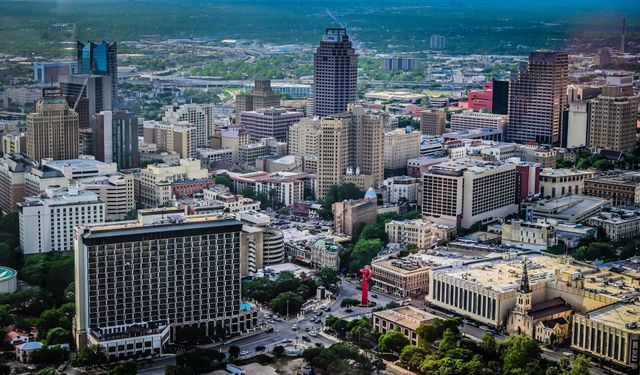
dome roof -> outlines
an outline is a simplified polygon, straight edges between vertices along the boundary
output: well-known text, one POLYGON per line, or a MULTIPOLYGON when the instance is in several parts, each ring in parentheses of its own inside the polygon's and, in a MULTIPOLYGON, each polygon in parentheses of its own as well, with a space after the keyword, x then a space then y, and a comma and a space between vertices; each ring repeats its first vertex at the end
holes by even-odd
POLYGON ((372 188, 374 187, 370 187, 367 191, 364 196, 365 199, 377 200, 377 196, 376 191, 372 188))

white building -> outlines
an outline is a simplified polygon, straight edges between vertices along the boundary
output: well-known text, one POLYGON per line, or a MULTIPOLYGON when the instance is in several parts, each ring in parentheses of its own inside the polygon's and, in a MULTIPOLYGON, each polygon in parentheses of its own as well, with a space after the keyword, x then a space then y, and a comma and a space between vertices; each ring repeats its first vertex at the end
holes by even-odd
POLYGON ((398 176, 389 178, 384 181, 384 184, 387 188, 390 203, 397 204, 403 197, 407 203, 415 203, 418 199, 418 193, 420 189, 420 180, 421 179, 407 176, 398 176))
POLYGON ((25 175, 25 192, 27 196, 39 194, 50 188, 67 187, 70 180, 78 180, 78 179, 112 175, 117 173, 117 163, 105 163, 94 159, 93 156, 83 156, 77 159, 62 160, 42 159, 41 165, 37 168, 31 168, 25 175))
POLYGON ((616 242, 624 239, 635 238, 640 235, 640 212, 636 211, 620 209, 613 209, 613 210, 601 212, 595 216, 591 217, 587 220, 587 224, 602 228, 611 241, 616 242))
POLYGON ((438 223, 455 226, 460 225, 464 228, 469 228, 477 222, 487 223, 518 212, 518 207, 515 203, 516 166, 514 164, 464 159, 456 159, 433 166, 423 177, 423 203, 422 210, 423 216, 438 223))
POLYGON ((80 189, 76 185, 65 188, 59 188, 55 190, 48 190, 44 195, 25 198, 24 202, 19 204, 19 214, 20 246, 25 254, 34 254, 55 251, 73 251, 73 228, 77 225, 97 223, 104 223, 106 218, 106 210, 105 203, 94 193, 80 189))

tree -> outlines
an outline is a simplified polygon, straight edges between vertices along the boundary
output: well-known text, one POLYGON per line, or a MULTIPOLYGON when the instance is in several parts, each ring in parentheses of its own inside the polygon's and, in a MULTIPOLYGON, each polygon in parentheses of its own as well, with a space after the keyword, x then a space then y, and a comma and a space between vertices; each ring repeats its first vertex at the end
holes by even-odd
POLYGON ((112 369, 108 372, 108 375, 136 375, 138 370, 137 366, 137 362, 135 360, 131 359, 131 360, 126 361, 119 364, 112 369))
POLYGON ((86 368, 93 368, 107 363, 107 358, 102 349, 99 345, 91 345, 83 348, 72 356, 70 362, 73 366, 86 368))
POLYGON ((37 375, 59 375, 59 373, 56 369, 50 368, 45 368, 38 371, 37 375))
POLYGON ((279 345, 276 346, 275 345, 272 351, 274 355, 278 356, 278 357, 283 355, 285 351, 285 349, 283 346, 279 345))
POLYGON ((234 191, 234 185, 233 181, 229 175, 228 173, 224 172, 222 173, 216 174, 215 179, 215 183, 218 185, 223 185, 227 187, 232 191, 234 191))
POLYGON ((193 375, 193 371, 190 368, 178 365, 170 364, 165 367, 165 375, 193 375))
POLYGON ((451 329, 446 329, 443 334, 443 336, 439 343, 438 348, 438 354, 443 356, 453 349, 457 347, 457 337, 451 329))
POLYGON ((341 308, 345 308, 349 307, 356 306, 360 305, 361 301, 357 299, 350 298, 346 298, 341 301, 340 306, 341 308))
POLYGON ((459 335, 459 331, 458 327, 462 324, 462 319, 458 318, 447 319, 445 320, 437 318, 426 324, 421 324, 416 331, 421 341, 422 345, 427 345, 427 343, 432 343, 442 337, 446 329, 451 329, 455 336, 459 335))
POLYGON ((325 267, 316 272, 316 277, 320 280, 320 284, 326 288, 329 288, 337 284, 339 280, 338 273, 337 271, 327 267, 325 267))
POLYGON ((231 358, 238 358, 239 355, 241 351, 241 349, 239 346, 233 345, 231 346, 230 346, 228 351, 231 358))
POLYGON ((589 375, 590 373, 589 367, 590 363, 590 359, 584 355, 580 354, 575 359, 572 366, 571 370, 564 373, 567 375, 589 375))
POLYGON ((487 361, 491 360, 496 359, 496 343, 495 336, 488 332, 484 334, 480 347, 482 351, 484 357, 487 361))
POLYGON ((47 345, 55 345, 64 344, 72 342, 71 332, 61 327, 57 327, 52 329, 47 332, 46 341, 47 345))
POLYGON ((356 273, 362 268, 366 265, 370 264, 372 259, 379 253, 383 246, 382 242, 378 239, 374 239, 370 240, 366 239, 360 239, 356 244, 353 251, 351 255, 351 261, 349 265, 349 272, 356 273))
POLYGON ((243 196, 251 199, 255 199, 256 195, 256 193, 254 187, 249 185, 245 185, 240 191, 239 194, 243 196))
POLYGON ((294 292, 286 292, 284 293, 280 293, 277 297, 272 300, 270 304, 270 308, 281 315, 290 314, 297 314, 303 305, 304 301, 299 295, 294 292))
POLYGON ((292 292, 296 290, 300 285, 300 280, 292 272, 286 271, 281 273, 275 281, 274 291, 276 295, 281 293, 288 292, 292 292))
POLYGON ((390 351, 394 353, 400 353, 405 346, 409 345, 409 340, 398 330, 393 330, 385 333, 380 336, 378 341, 378 345, 381 351, 390 351))
POLYGON ((541 350, 537 342, 531 338, 520 336, 512 336, 499 344, 503 353, 502 357, 503 363, 503 374, 507 375, 514 374, 529 374, 533 375, 542 373, 541 350))
POLYGON ((271 300, 275 295, 275 283, 268 278, 263 277, 259 277, 243 283, 243 295, 250 299, 253 299, 260 303, 265 303, 271 300))
POLYGON ((385 230, 385 225, 381 223, 380 224, 376 223, 377 224, 366 224, 360 235, 359 239, 366 239, 370 240, 375 239, 381 240, 382 244, 386 244, 389 242, 387 234, 385 230))
POLYGON ((400 355, 400 361, 406 366, 413 370, 419 370, 421 364, 424 360, 427 354, 426 350, 420 347, 412 345, 406 345, 403 349, 400 355))

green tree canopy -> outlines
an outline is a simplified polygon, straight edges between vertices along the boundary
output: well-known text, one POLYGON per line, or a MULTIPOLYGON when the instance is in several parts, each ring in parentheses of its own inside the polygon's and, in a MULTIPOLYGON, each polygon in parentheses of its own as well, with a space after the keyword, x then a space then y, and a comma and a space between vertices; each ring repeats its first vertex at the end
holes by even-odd
POLYGON ((383 334, 379 337, 378 344, 380 350, 384 352, 385 351, 389 351, 395 353, 400 353, 405 346, 409 345, 409 340, 398 330, 392 330, 383 334))
POLYGON ((351 261, 349 265, 349 272, 356 273, 362 268, 366 265, 370 264, 372 259, 379 253, 383 246, 382 242, 378 239, 373 239, 369 240, 359 240, 354 247, 351 256, 351 261))
POLYGON ((278 313, 282 315, 289 313, 289 315, 293 315, 297 314, 303 305, 304 301, 299 295, 294 292, 285 292, 279 294, 276 298, 271 301, 270 307, 273 311, 278 313))

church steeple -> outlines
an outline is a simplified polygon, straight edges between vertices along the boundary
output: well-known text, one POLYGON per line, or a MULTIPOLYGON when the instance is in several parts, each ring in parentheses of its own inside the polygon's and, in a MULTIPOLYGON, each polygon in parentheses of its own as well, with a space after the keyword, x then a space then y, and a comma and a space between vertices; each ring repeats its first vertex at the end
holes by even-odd
POLYGON ((521 293, 530 293, 531 291, 529 282, 529 278, 527 268, 527 262, 526 257, 523 262, 523 271, 522 276, 519 287, 518 287, 517 291, 521 293))

